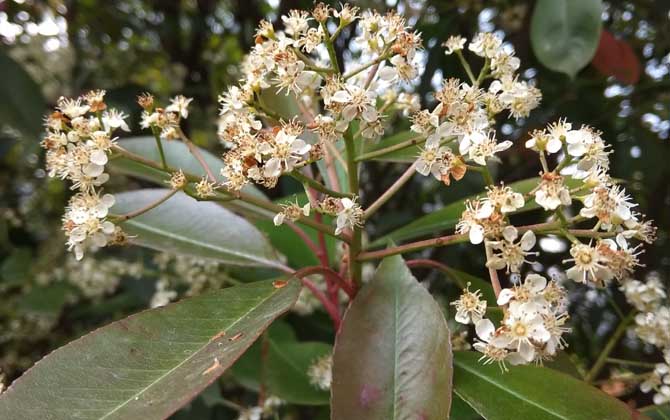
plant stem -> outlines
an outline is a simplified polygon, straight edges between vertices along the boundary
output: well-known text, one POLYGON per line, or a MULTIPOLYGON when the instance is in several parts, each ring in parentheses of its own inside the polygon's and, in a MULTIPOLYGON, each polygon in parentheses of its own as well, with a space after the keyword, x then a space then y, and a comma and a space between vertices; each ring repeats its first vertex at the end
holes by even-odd
POLYGON ((346 80, 362 72, 371 67, 379 64, 383 61, 390 57, 388 53, 382 54, 374 60, 370 62, 360 66, 346 73, 342 76, 344 80, 346 80))
POLYGON ((431 268, 436 269, 446 274, 453 279, 453 280, 460 289, 465 289, 466 285, 459 277, 455 275, 452 269, 448 266, 444 264, 434 260, 428 259, 414 259, 406 261, 406 265, 410 268, 431 268))
POLYGON ((160 138, 160 134, 157 128, 152 127, 152 132, 154 136, 159 154, 160 155, 160 159, 164 169, 167 169, 168 165, 167 164, 161 139, 160 138))
POLYGON ((596 361, 585 377, 585 382, 590 383, 595 380, 605 364, 609 355, 625 332, 627 328, 634 318, 635 311, 631 311, 620 323, 608 341, 598 357, 596 361))
MULTIPOLYGON (((356 259, 361 250, 362 240, 362 228, 354 226, 353 231, 353 237, 349 247, 349 259, 350 277, 352 281, 357 289, 362 286, 362 264, 356 259)), ((350 126, 345 133, 344 138, 347 155, 347 165, 348 171, 349 189, 351 193, 358 195, 359 190, 358 171, 358 166, 355 160, 355 144, 350 126)))
POLYGON ((127 213, 123 215, 113 216, 114 219, 120 222, 126 221, 133 218, 141 215, 157 207, 166 201, 174 195, 180 190, 177 189, 171 189, 170 192, 156 201, 136 210, 127 213))
POLYGON ((488 185, 493 185, 495 182, 487 166, 483 166, 482 169, 481 173, 485 183, 488 185))
POLYGON ((335 73, 340 74, 340 70, 339 65, 333 43, 334 39, 329 36, 329 32, 325 24, 325 22, 321 22, 320 24, 325 35, 325 42, 332 68, 335 73))
POLYGON ((351 284, 345 280, 336 272, 329 267, 319 266, 311 266, 300 269, 293 274, 296 277, 303 277, 308 276, 314 274, 321 274, 325 276, 330 276, 339 287, 351 298, 353 298, 355 294, 355 291, 351 284))
POLYGON ((198 147, 188 138, 180 127, 176 128, 182 140, 186 145, 191 153, 203 168, 207 175, 210 179, 210 182, 216 183, 217 180, 208 164, 207 164, 198 147))
POLYGON ((367 160, 390 153, 396 151, 401 150, 421 143, 426 139, 422 136, 416 136, 409 139, 391 146, 376 150, 366 153, 360 155, 356 157, 355 161, 358 162, 367 160))
POLYGON ((386 191, 372 204, 364 211, 363 220, 367 220, 382 206, 408 182, 414 174, 416 166, 416 162, 414 162, 386 191))
MULTIPOLYGON (((490 278, 494 293, 497 299, 502 289, 498 276, 497 270, 492 267, 488 267, 489 276, 490 278)), ((492 257, 492 252, 486 240, 485 239, 484 244, 487 263, 492 257)))
POLYGON ((461 51, 457 50, 455 52, 459 60, 470 80, 473 85, 477 85, 477 81, 474 75, 470 66, 465 59, 461 51))
POLYGON ((349 198, 353 198, 355 195, 351 193, 344 193, 332 190, 312 178, 307 176, 303 174, 298 171, 294 170, 288 174, 300 182, 306 184, 313 189, 333 197, 343 198, 345 197, 349 198))
MULTIPOLYGON (((468 241, 468 234, 452 234, 435 238, 414 242, 377 251, 361 252, 358 257, 358 261, 365 261, 383 258, 388 256, 417 251, 423 249, 435 247, 445 246, 468 241)), ((521 226, 517 228, 519 233, 523 233, 529 230, 536 232, 542 232, 551 231, 560 227, 560 222, 547 222, 545 223, 521 226)))
MULTIPOLYGON (((227 191, 218 193, 224 196, 212 199, 215 201, 228 201, 232 198, 255 206, 274 213, 282 212, 282 208, 278 205, 259 197, 240 191, 230 191, 227 191)), ((169 174, 177 170, 169 167, 163 168, 161 164, 128 151, 117 145, 113 146, 114 152, 118 153, 126 158, 142 164, 146 166, 169 174)), ((333 227, 315 221, 307 217, 300 217, 296 222, 313 228, 326 234, 348 242, 348 238, 342 236, 335 235, 333 227)), ((187 172, 183 172, 189 182, 196 182, 200 181, 201 177, 187 172)))

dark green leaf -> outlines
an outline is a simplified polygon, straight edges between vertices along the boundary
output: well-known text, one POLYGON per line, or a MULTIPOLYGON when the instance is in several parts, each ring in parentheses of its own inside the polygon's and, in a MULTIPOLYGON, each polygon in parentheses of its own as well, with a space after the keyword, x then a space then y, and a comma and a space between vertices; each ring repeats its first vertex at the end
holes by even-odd
POLYGON ((454 357, 454 392, 488 420, 507 420, 511 418, 529 420, 567 419, 574 420, 591 420, 596 419, 621 420, 635 418, 633 411, 624 403, 581 381, 552 369, 534 366, 511 366, 509 372, 504 372, 495 364, 485 365, 478 360, 481 355, 474 352, 455 352, 454 357))
POLYGON ((254 341, 271 322, 293 305, 301 289, 299 282, 292 281, 282 288, 277 288, 269 281, 233 287, 182 301, 162 308, 145 311, 97 330, 55 351, 37 364, 14 383, 0 398, 0 418, 18 420, 57 419, 163 419, 188 402, 223 373, 254 341))
POLYGON ((602 0, 537 0, 531 21, 530 35, 532 48, 537 58, 543 65, 552 70, 564 73, 573 77, 590 62, 596 52, 602 27, 601 16, 603 9, 602 0))
POLYGON ((332 392, 332 420, 353 419, 385 420, 419 418, 429 420, 442 420, 448 418, 451 399, 452 359, 449 333, 446 321, 439 306, 424 287, 416 281, 399 255, 383 260, 374 277, 358 294, 348 310, 335 345, 332 392))
MULTIPOLYGON (((277 267, 281 266, 273 249, 265 237, 250 223, 226 209, 212 202, 200 202, 180 192, 159 206, 141 215, 122 223, 123 228, 128 234, 138 236, 131 241, 140 245, 163 251, 215 259, 231 265, 277 267)), ((167 194, 169 190, 163 189, 146 189, 118 194, 112 212, 119 215, 136 210, 156 201, 167 194)))
POLYGON ((34 145, 38 144, 38 140, 43 128, 40 119, 46 108, 46 102, 39 86, 23 68, 20 64, 15 61, 4 52, 0 50, 0 74, 2 74, 2 81, 0 89, 0 125, 6 124, 18 130, 24 135, 34 140, 34 145))
MULTIPOLYGON (((455 202, 421 217, 414 221, 372 242, 369 247, 382 247, 390 241, 398 242, 436 233, 453 228, 457 223, 465 209, 464 200, 459 200, 455 202)), ((508 184, 514 191, 525 194, 531 191, 539 183, 539 178, 530 178, 528 179, 508 184)), ((533 199, 527 201, 525 206, 516 213, 520 213, 538 209, 539 207, 533 199)), ((577 185, 577 181, 566 180, 566 184, 571 187, 577 185)), ((475 198, 483 195, 482 193, 469 198, 475 198)))
POLYGON ((298 342, 294 333, 288 324, 278 322, 242 356, 230 370, 234 377, 241 385, 258 392, 262 381, 267 392, 280 398, 290 403, 308 405, 321 405, 328 404, 330 397, 328 392, 319 389, 310 383, 307 373, 310 366, 321 357, 329 354, 333 351, 330 345, 319 342, 298 342), (264 351, 266 356, 261 356, 264 351))

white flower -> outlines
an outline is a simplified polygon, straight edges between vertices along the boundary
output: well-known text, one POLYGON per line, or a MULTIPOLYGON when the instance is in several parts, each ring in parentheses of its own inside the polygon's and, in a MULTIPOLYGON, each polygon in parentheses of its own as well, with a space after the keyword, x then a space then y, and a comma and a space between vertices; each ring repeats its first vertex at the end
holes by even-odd
POLYGON ((520 356, 516 353, 512 353, 506 349, 507 339, 499 336, 493 323, 488 319, 483 319, 475 324, 475 328, 478 338, 473 345, 475 349, 483 354, 479 360, 486 364, 497 362, 503 371, 507 371, 506 362, 514 364, 519 364, 523 362, 520 356))
POLYGON ((466 43, 466 39, 460 36, 451 36, 441 45, 446 48, 445 53, 446 55, 450 55, 457 51, 462 51, 466 43))
POLYGON ((468 155, 471 160, 480 165, 485 166, 487 160, 495 156, 495 154, 508 149, 512 146, 512 141, 504 141, 498 144, 495 138, 495 132, 491 131, 487 136, 483 136, 480 132, 469 136, 464 136, 464 138, 461 142, 461 153, 463 153, 462 149, 466 139, 472 143, 467 146, 468 155))
POLYGON ((460 219, 456 226, 456 232, 460 234, 468 234, 470 242, 473 244, 479 244, 483 242, 485 234, 485 230, 482 219, 478 214, 481 205, 480 201, 467 200, 465 203, 465 209, 461 215, 460 219))
POLYGON ((130 129, 125 121, 127 117, 125 113, 118 111, 114 109, 109 110, 104 112, 102 116, 102 120, 104 128, 106 131, 110 132, 116 129, 120 128, 124 131, 129 132, 130 129))
POLYGON ((189 113, 188 108, 189 105, 194 98, 188 98, 182 95, 178 95, 171 99, 171 103, 165 109, 166 112, 172 112, 180 115, 184 119, 188 118, 189 113))
POLYGON ((492 58, 496 57, 500 52, 502 44, 502 40, 492 33, 477 33, 468 46, 469 50, 481 57, 492 58))
POLYGON ((283 224, 285 220, 295 221, 296 220, 303 216, 309 216, 311 208, 309 202, 301 207, 297 203, 291 203, 287 205, 281 205, 283 210, 275 215, 273 219, 275 226, 279 226, 283 224))
POLYGON ((555 210, 562 205, 566 206, 571 204, 572 200, 569 191, 564 184, 561 176, 550 173, 544 173, 541 178, 540 184, 535 193, 535 202, 547 211, 555 210))
POLYGON ((581 243, 576 243, 571 246, 570 253, 573 258, 564 260, 562 263, 573 262, 574 266, 568 269, 566 272, 567 277, 579 283, 587 283, 591 282, 597 285, 601 285, 613 278, 613 274, 607 264, 607 260, 597 247, 592 247, 589 245, 581 243))
POLYGON ((653 276, 645 282, 641 282, 637 280, 629 279, 624 282, 620 289, 626 296, 626 300, 634 306, 638 311, 653 311, 667 295, 664 286, 658 276, 653 276))
POLYGON ((274 138, 273 144, 266 142, 262 143, 258 148, 259 153, 270 156, 264 166, 263 174, 267 177, 277 177, 284 172, 290 172, 299 162, 303 161, 307 154, 311 150, 311 146, 303 140, 294 135, 288 134, 283 130, 280 130, 274 138))
POLYGON ((310 365, 307 372, 310 384, 321 390, 326 391, 330 389, 332 381, 332 355, 328 354, 319 358, 310 365))
POLYGON ((519 273, 522 264, 531 262, 526 259, 526 255, 537 255, 537 252, 529 252, 534 246, 536 242, 536 237, 531 229, 525 232, 518 243, 514 243, 518 237, 518 230, 513 226, 508 226, 503 229, 503 234, 504 240, 494 241, 487 242, 493 251, 491 258, 487 261, 486 266, 498 270, 505 268, 507 273, 519 273))
POLYGON ((433 146, 422 149, 416 163, 416 171, 425 176, 432 174, 436 179, 441 180, 448 167, 448 162, 444 159, 451 150, 447 147, 437 147, 433 146))
POLYGON ((374 92, 364 90, 356 85, 346 85, 346 89, 335 92, 331 99, 332 101, 343 105, 342 112, 342 117, 349 122, 358 117, 365 121, 371 122, 376 121, 379 117, 378 111, 374 105, 374 92))
POLYGON ((596 217, 601 223, 602 229, 608 229, 613 225, 620 225, 632 218, 632 208, 637 205, 629 201, 631 197, 626 194, 625 190, 617 185, 597 187, 588 195, 583 200, 584 207, 580 210, 581 217, 591 218, 596 217))
POLYGON ((534 343, 545 343, 549 341, 551 335, 544 325, 542 318, 537 312, 528 309, 523 303, 511 302, 509 306, 508 315, 504 321, 506 328, 506 334, 500 336, 501 340, 504 336, 505 341, 503 345, 516 350, 525 361, 530 362, 534 360, 536 351, 534 343))
POLYGON ((547 279, 540 275, 533 273, 529 273, 526 277, 523 283, 512 288, 502 289, 497 299, 497 304, 501 306, 509 304, 512 301, 529 304, 525 308, 532 308, 536 311, 548 305, 543 292, 547 286, 547 279))
POLYGON ((352 229, 356 226, 361 226, 362 220, 363 212, 359 204, 348 198, 342 198, 340 201, 341 208, 337 213, 335 234, 338 235, 348 228, 352 229))
POLYGON ((474 292, 470 292, 469 289, 470 284, 468 284, 457 301, 451 302, 451 305, 455 306, 456 310, 455 320, 460 323, 465 324, 476 324, 482 319, 486 312, 487 302, 481 299, 481 291, 477 290, 474 292))
POLYGON ((62 97, 58 98, 58 109, 64 114, 71 119, 73 119, 82 116, 87 113, 90 109, 88 105, 82 105, 82 98, 73 99, 62 97))
POLYGON ((288 15, 285 15, 281 17, 283 23, 284 23, 286 35, 287 34, 295 38, 296 38, 306 32, 309 28, 309 20, 311 20, 308 12, 299 10, 291 10, 288 15))

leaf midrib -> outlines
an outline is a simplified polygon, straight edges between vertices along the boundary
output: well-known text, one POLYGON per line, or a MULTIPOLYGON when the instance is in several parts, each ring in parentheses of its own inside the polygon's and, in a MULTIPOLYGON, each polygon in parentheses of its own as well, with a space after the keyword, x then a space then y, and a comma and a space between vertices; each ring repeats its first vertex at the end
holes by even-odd
MULTIPOLYGON (((112 410, 99 419, 102 420, 107 418, 146 392, 180 367, 191 360, 197 355, 198 355, 206 348, 210 341, 205 341, 201 347, 174 367, 169 370, 154 381, 118 405, 112 410)), ((236 319, 233 323, 228 326, 223 328, 225 330, 229 330, 233 328, 250 314, 257 309, 271 298, 277 294, 279 289, 275 289, 265 298, 260 301, 241 316, 236 319)))
MULTIPOLYGON (((143 229, 152 233, 160 235, 190 244, 222 253, 246 259, 250 261, 259 263, 269 267, 280 268, 281 266, 278 262, 258 257, 252 254, 244 253, 230 249, 222 248, 206 242, 199 242, 184 236, 168 231, 159 229, 138 221, 137 219, 132 219, 124 223, 133 226, 139 229, 143 229)), ((229 264, 242 265, 245 265, 235 261, 222 260, 229 264)))
MULTIPOLYGON (((559 419, 566 420, 570 419, 561 415, 553 411, 549 410, 545 407, 531 400, 527 399, 522 395, 509 389, 501 384, 482 374, 478 371, 458 361, 458 359, 454 357, 454 365, 455 365, 473 374, 477 377, 491 384, 505 392, 543 411, 559 419)), ((462 394, 456 391, 459 396, 467 401, 465 396, 461 395, 462 394)), ((457 386, 454 386, 454 390, 456 390, 457 386)))

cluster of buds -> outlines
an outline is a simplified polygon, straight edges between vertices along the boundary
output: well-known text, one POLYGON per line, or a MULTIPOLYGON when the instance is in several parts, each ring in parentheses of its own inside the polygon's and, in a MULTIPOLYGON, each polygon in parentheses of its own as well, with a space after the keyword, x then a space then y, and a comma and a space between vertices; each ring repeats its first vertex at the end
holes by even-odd
POLYGON ((103 247, 110 243, 123 241, 124 236, 120 229, 107 219, 109 209, 114 203, 114 195, 102 193, 102 186, 109 178, 105 168, 115 140, 112 136, 117 129, 130 131, 125 121, 126 115, 113 109, 107 109, 104 99, 105 91, 92 91, 82 97, 71 99, 61 97, 58 101, 57 110, 46 117, 46 134, 41 144, 46 150, 46 165, 49 176, 69 180, 72 184, 71 189, 77 191, 70 199, 63 218, 63 229, 67 238, 68 249, 73 251, 77 260, 82 259, 86 250, 103 247))
POLYGON ((562 335, 570 330, 565 325, 569 317, 567 313, 567 299, 565 290, 555 282, 537 274, 529 274, 522 283, 509 289, 503 289, 498 296, 497 303, 503 309, 503 317, 498 329, 491 320, 483 317, 486 310, 486 304, 482 302, 478 291, 474 293, 466 290, 455 304, 457 308, 457 321, 464 323, 474 323, 478 338, 474 345, 475 349, 483 353, 482 359, 487 363, 498 362, 503 370, 508 362, 513 365, 523 364, 551 359, 566 345, 562 335))

